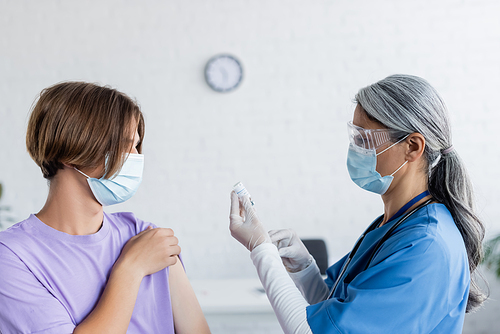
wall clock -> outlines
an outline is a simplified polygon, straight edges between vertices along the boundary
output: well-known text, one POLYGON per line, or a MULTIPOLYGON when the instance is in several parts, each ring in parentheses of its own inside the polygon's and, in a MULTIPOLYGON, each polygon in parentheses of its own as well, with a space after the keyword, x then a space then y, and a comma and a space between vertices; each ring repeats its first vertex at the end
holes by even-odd
POLYGON ((214 90, 218 92, 228 92, 234 90, 241 83, 243 75, 243 70, 241 64, 235 57, 225 54, 213 56, 208 62, 205 67, 205 78, 208 85, 214 90))

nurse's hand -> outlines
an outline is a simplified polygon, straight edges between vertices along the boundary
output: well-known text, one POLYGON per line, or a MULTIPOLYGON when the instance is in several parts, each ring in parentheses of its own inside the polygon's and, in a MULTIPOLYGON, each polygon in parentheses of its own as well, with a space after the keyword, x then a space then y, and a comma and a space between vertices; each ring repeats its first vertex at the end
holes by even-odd
POLYGON ((258 218, 248 196, 244 196, 243 198, 239 199, 237 194, 233 190, 231 194, 230 227, 231 235, 242 244, 251 252, 256 247, 264 242, 271 243, 270 238, 264 227, 258 218))
POLYGON ((288 271, 292 273, 302 271, 310 265, 312 261, 312 257, 307 249, 293 229, 284 229, 280 230, 272 230, 268 232, 272 242, 278 249, 284 265, 288 271))

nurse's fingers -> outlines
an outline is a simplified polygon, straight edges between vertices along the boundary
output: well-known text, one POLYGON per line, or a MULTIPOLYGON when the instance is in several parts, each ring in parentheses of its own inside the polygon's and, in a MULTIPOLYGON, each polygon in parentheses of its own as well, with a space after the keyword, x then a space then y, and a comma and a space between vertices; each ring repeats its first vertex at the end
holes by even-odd
POLYGON ((296 252, 293 247, 283 247, 278 250, 279 252, 280 257, 289 258, 294 258, 296 254, 296 252))
POLYGON ((250 222, 248 223, 254 222, 254 223, 258 222, 256 211, 252 204, 248 195, 245 195, 240 198, 242 206, 244 207, 244 212, 245 222, 250 222))
POLYGON ((269 231, 269 235, 271 239, 272 243, 280 243, 280 245, 284 246, 288 246, 293 235, 292 231, 289 229, 281 229, 279 230, 273 230, 269 231))
POLYGON ((240 208, 238 196, 236 193, 237 192, 232 191, 231 194, 231 201, 230 212, 230 216, 235 215, 241 216, 240 215, 240 208))
POLYGON ((255 210, 252 204, 248 195, 243 195, 241 198, 241 202, 244 208, 246 213, 251 213, 255 211, 255 210))

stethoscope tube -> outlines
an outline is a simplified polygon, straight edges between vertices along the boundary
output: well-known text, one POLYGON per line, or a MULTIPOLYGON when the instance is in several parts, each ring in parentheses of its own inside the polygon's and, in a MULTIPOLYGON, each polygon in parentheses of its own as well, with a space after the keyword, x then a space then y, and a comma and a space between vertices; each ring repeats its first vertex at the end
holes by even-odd
MULTIPOLYGON (((408 218, 412 215, 419 210, 432 202, 434 198, 431 198, 426 201, 417 207, 406 214, 389 229, 380 239, 377 243, 373 250, 369 259, 367 262, 363 271, 367 269, 381 245, 389 238, 394 230, 398 227, 408 218)), ((382 217, 382 216, 371 224, 368 228, 360 237, 351 251, 342 268, 327 298, 329 300, 332 296, 347 269, 349 264, 353 258, 366 234, 372 231, 379 223, 382 217)))

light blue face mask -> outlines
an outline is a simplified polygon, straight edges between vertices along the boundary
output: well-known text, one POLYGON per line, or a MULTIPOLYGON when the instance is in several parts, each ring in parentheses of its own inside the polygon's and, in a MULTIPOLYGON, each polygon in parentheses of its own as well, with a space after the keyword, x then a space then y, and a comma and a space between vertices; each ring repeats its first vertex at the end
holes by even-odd
POLYGON ((352 181, 362 188, 362 189, 382 195, 388 190, 394 178, 393 175, 403 167, 408 161, 406 161, 395 171, 391 174, 383 177, 376 171, 377 156, 385 152, 408 137, 408 135, 381 152, 377 154, 375 149, 367 149, 351 144, 350 143, 347 160, 347 167, 352 181))
POLYGON ((104 206, 122 203, 131 198, 136 192, 142 180, 143 169, 144 165, 144 154, 133 154, 129 154, 120 171, 113 177, 110 179, 99 178, 101 179, 92 178, 75 168, 79 172, 85 176, 92 192, 99 203, 104 206))

